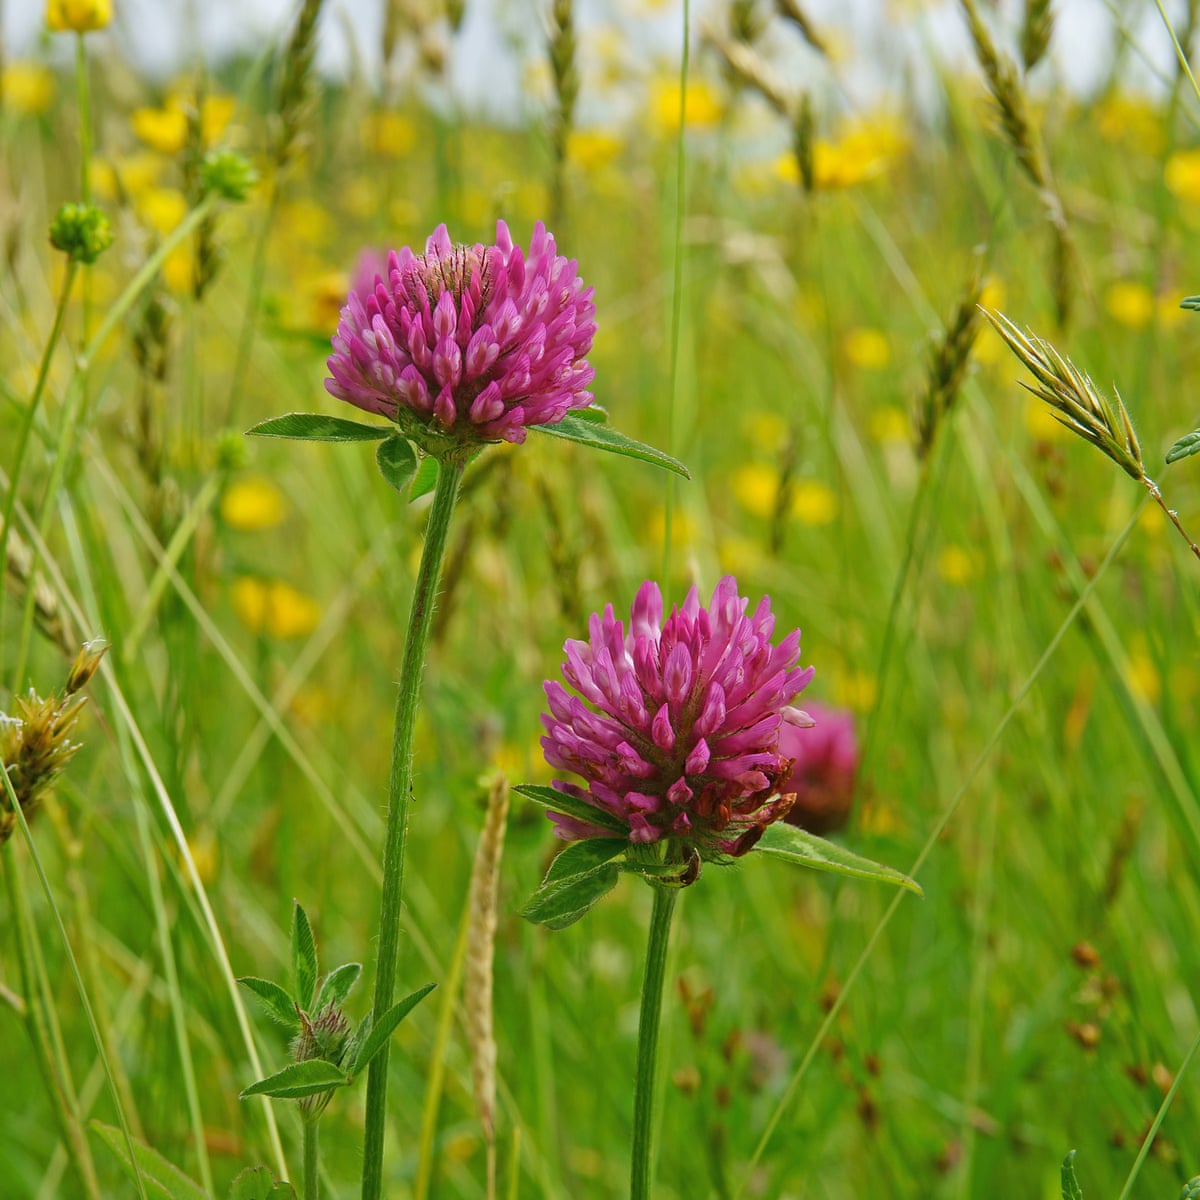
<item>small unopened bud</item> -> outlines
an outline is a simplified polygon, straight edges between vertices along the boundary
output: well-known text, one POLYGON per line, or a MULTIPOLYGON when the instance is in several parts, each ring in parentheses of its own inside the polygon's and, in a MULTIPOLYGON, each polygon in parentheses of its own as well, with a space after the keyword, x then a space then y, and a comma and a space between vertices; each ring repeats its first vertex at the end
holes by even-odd
POLYGON ((204 158, 201 168, 201 183, 205 194, 214 192, 230 202, 244 202, 260 178, 253 165, 243 154, 227 149, 210 151, 204 158))
POLYGON ((97 670, 102 659, 110 646, 103 638, 95 638, 83 644, 70 669, 66 684, 67 695, 73 695, 87 685, 97 670))
POLYGON ((113 235, 108 216, 99 208, 91 204, 68 203, 61 207, 51 224, 49 233, 51 244, 68 255, 73 261, 91 264, 113 243, 113 235))
POLYGON ((81 33, 103 29, 110 24, 113 14, 112 0, 46 0, 46 24, 51 31, 71 31, 81 33))

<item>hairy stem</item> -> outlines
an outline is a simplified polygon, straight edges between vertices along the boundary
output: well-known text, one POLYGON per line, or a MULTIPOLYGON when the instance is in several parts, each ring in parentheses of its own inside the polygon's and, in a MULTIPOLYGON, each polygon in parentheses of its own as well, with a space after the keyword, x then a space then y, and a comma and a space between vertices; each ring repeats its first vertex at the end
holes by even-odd
POLYGON ((631 1200, 649 1200, 653 1191, 655 1125, 657 1115, 655 1102, 658 1040, 670 929, 678 892, 678 888, 652 885, 654 897, 647 947, 646 967, 643 981, 639 1028, 633 1130, 631 1185, 631 1200))
MULTIPOLYGON (((393 1005, 412 774, 412 746, 418 698, 436 598, 436 591, 450 524, 467 458, 465 454, 442 458, 410 612, 395 713, 378 945, 378 959, 374 1005, 377 1020, 393 1005)), ((386 1044, 369 1067, 362 1186, 362 1200, 379 1200, 382 1192, 382 1163, 386 1113, 389 1048, 386 1044)))

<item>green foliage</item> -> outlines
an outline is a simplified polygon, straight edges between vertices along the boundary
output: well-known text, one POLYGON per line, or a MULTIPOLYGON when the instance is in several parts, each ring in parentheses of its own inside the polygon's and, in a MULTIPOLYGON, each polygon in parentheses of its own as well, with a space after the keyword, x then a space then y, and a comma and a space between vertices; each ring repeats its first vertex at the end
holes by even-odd
POLYGON ((783 821, 777 821, 766 828, 750 854, 761 853, 818 871, 828 872, 902 887, 920 896, 924 892, 916 882, 893 868, 872 861, 854 853, 841 845, 824 839, 783 821))
POLYGON ((403 492, 413 478, 417 468, 417 457, 408 441, 396 434, 380 442, 376 454, 377 464, 385 480, 398 491, 403 492))
POLYGON ((1166 462, 1170 464, 1200 452, 1200 429, 1190 433, 1177 440, 1166 455, 1166 462))
POLYGON ((74 261, 85 264, 92 264, 112 245, 113 239, 111 224, 107 215, 103 210, 92 204, 67 203, 61 207, 50 226, 49 235, 51 244, 74 261))
POLYGON ((290 1183, 277 1181, 272 1173, 268 1168, 260 1166, 244 1170, 232 1181, 227 1200, 295 1200, 295 1190, 290 1183))
POLYGON ((89 1124, 92 1130, 120 1161, 131 1179, 139 1173, 149 1195, 167 1200, 212 1200, 201 1186, 188 1177, 152 1147, 137 1138, 132 1138, 136 1167, 130 1157, 124 1133, 119 1128, 94 1120, 89 1124))
POLYGON ((247 1087, 238 1095, 243 1100, 258 1094, 283 1099, 298 1099, 324 1093, 336 1088, 346 1086, 353 1080, 334 1064, 321 1059, 308 1059, 303 1061, 290 1064, 279 1071, 247 1087))
POLYGON ((1062 1200, 1083 1200, 1083 1194, 1076 1177, 1074 1163, 1076 1151, 1072 1150, 1065 1157, 1061 1166, 1061 1178, 1062 1200))
POLYGON ((377 1022, 373 1021, 350 1061, 352 1078, 360 1075, 380 1052, 400 1023, 437 984, 430 983, 410 994, 398 1002, 377 1022))
POLYGON ((246 431, 247 435, 272 438, 329 442, 347 442, 380 440, 392 437, 394 432, 391 427, 370 425, 337 417, 306 413, 294 412, 262 421, 246 431))
POLYGON ((294 993, 297 1005, 305 1011, 311 1009, 316 990, 318 974, 318 961, 315 941, 307 915, 298 901, 293 901, 293 923, 291 940, 294 993))
POLYGON ((582 420, 577 415, 567 414, 559 423, 535 426, 537 432, 575 442, 588 447, 647 462, 686 478, 691 479, 690 472, 680 461, 667 454, 637 441, 603 424, 599 424, 592 420, 582 420))

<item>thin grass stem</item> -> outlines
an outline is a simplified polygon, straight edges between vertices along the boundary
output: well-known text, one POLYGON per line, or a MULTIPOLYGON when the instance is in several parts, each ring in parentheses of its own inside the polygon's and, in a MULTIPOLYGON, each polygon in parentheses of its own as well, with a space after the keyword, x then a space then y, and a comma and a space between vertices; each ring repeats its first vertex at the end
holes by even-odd
POLYGON ((8 801, 12 808, 56 924, 71 971, 78 995, 91 1031, 98 1055, 103 1065, 119 1123, 133 1167, 135 1183, 140 1197, 147 1200, 145 1185, 137 1162, 132 1139, 121 1098, 87 992, 59 909, 19 799, 14 789, 5 764, 0 763, 0 773, 8 801))
MULTIPOLYGON (((1116 558, 1136 523, 1136 514, 1127 523, 1080 593, 1012 700, 969 770, 966 777, 939 816, 907 873, 911 878, 916 878, 966 794, 990 757, 1005 731, 1109 567, 1116 558)), ((736 1197, 743 1196, 781 1120, 843 1007, 856 982, 907 893, 897 891, 869 938, 773 1110, 748 1164, 736 1197)))

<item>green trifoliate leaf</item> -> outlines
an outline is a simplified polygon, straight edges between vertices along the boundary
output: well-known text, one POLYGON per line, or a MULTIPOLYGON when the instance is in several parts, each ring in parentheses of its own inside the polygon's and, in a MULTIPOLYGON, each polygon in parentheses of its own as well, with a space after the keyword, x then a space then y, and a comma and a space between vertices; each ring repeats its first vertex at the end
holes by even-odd
POLYGON ((536 431, 598 449, 647 462, 690 479, 690 473, 684 464, 664 452, 637 441, 605 425, 582 419, 575 415, 567 415, 559 423, 533 426, 536 431))
POLYGON ((394 433, 394 427, 369 425, 336 417, 309 413, 289 413, 259 423, 247 430, 247 435, 286 439, 332 442, 350 442, 380 440, 391 437, 394 433))
POLYGON ((228 1200, 295 1200, 296 1192, 290 1183, 276 1181, 271 1171, 265 1166, 244 1169, 233 1181, 228 1194, 228 1200))
POLYGON ((628 834, 628 828, 616 817, 583 801, 550 787, 538 785, 523 784, 513 786, 512 790, 546 809, 562 813, 601 827, 628 834))
POLYGON ((431 983, 412 993, 397 1003, 378 1021, 373 1023, 368 1034, 362 1041, 352 1062, 351 1075, 357 1077, 383 1048, 398 1025, 437 984, 431 983))
POLYGON ((292 936, 293 973, 296 1001, 304 1011, 311 1011, 318 977, 318 962, 315 941, 307 915, 300 904, 294 900, 294 914, 292 936))
POLYGON ((342 1004, 359 979, 362 971, 361 963, 349 963, 338 967, 323 980, 313 1007, 314 1013, 320 1013, 329 1003, 342 1004))
POLYGON ((322 1059, 310 1059, 290 1064, 282 1070, 251 1085, 241 1092, 239 1098, 243 1099, 259 1095, 285 1099, 297 1099, 317 1094, 348 1085, 350 1079, 345 1071, 334 1064, 322 1059))
POLYGON ((1073 1149, 1065 1157, 1061 1166, 1061 1188, 1062 1200, 1083 1200, 1082 1190, 1077 1180, 1074 1167, 1074 1160, 1077 1152, 1073 1149))
POLYGON ((124 1133, 119 1128, 93 1120, 90 1127, 116 1155, 132 1179, 140 1173, 147 1195, 163 1200, 213 1200, 207 1192, 154 1149, 138 1138, 132 1138, 135 1168, 124 1133))
POLYGON ((410 503, 433 490, 436 485, 439 467, 437 459, 427 455, 421 461, 412 480, 409 493, 410 503))
POLYGON ((1171 447, 1166 456, 1166 462, 1170 464, 1200 452, 1200 430, 1196 430, 1182 437, 1171 447))
POLYGON ((300 1025, 295 1001, 282 986, 271 981, 253 977, 240 977, 237 982, 254 994, 263 1009, 270 1018, 291 1032, 298 1032, 300 1025))
POLYGON ((924 892, 915 881, 897 870, 862 857, 837 844, 816 836, 785 822, 777 821, 767 827, 754 849, 755 853, 765 853, 811 869, 877 881, 905 888, 920 896, 924 892))
POLYGON ((382 441, 377 448, 376 457, 377 464, 385 480, 398 491, 403 492, 413 477, 417 469, 417 458, 409 442, 396 434, 382 441))
POLYGON ((543 884, 533 896, 520 914, 532 923, 541 924, 556 930, 565 928, 582 918, 590 908, 612 890, 621 875, 617 864, 609 862, 588 872, 543 884))
POLYGON ((543 887, 552 883, 561 882, 580 875, 588 874, 629 848, 628 838, 594 838, 572 843, 559 853, 552 862, 543 881, 543 887))

